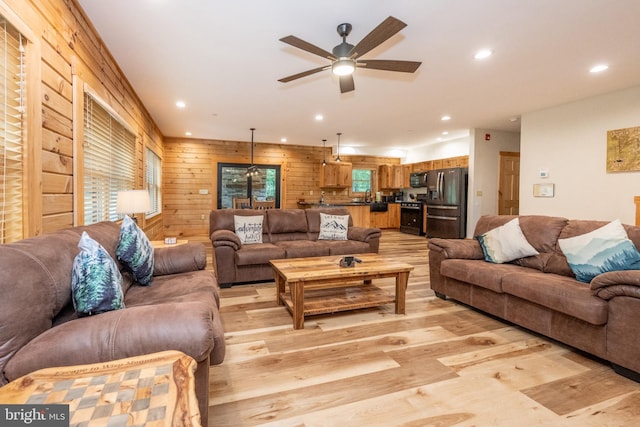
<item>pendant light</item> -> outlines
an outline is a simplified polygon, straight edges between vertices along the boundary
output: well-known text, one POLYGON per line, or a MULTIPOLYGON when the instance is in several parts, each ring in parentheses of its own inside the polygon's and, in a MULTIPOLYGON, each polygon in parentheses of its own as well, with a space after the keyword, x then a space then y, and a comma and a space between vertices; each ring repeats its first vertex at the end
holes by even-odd
POLYGON ((327 165, 326 158, 326 139, 323 139, 323 159, 322 166, 326 166, 327 165))
POLYGON ((338 138, 337 151, 337 158, 334 160, 337 162, 341 162, 340 155, 340 138, 341 134, 339 131, 337 134, 338 138))
POLYGON ((246 175, 247 177, 259 175, 260 171, 254 163, 254 134, 255 128, 250 128, 251 132, 251 163, 250 167, 247 168, 246 175))

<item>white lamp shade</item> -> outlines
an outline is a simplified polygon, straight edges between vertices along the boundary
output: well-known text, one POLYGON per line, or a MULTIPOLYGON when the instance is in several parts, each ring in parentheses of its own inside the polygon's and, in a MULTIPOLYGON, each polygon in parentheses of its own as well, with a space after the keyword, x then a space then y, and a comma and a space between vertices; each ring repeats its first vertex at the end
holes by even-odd
POLYGON ((149 192, 146 190, 127 190, 117 192, 117 201, 116 212, 119 214, 130 214, 150 212, 151 206, 149 192))

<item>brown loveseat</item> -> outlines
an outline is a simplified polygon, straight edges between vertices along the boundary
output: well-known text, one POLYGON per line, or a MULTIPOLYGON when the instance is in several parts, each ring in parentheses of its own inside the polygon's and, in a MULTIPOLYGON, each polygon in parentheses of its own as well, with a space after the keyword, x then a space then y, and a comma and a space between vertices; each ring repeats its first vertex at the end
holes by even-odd
POLYGON ((354 227, 350 216, 347 240, 318 240, 320 229, 320 212, 335 215, 349 215, 347 208, 337 208, 301 209, 275 209, 267 210, 235 209, 213 210, 210 214, 210 236, 213 247, 213 256, 218 283, 223 287, 238 283, 257 281, 273 280, 273 271, 268 260, 276 259, 366 253, 377 253, 379 248, 380 228, 354 227), (262 243, 243 245, 234 230, 234 215, 247 216, 264 215, 262 226, 262 243))
POLYGON ((209 365, 222 363, 225 355, 224 334, 218 309, 219 303, 216 281, 212 271, 204 269, 206 263, 205 248, 202 243, 190 243, 173 247, 155 249, 154 275, 150 286, 142 286, 132 281, 131 275, 116 261, 122 273, 125 308, 85 317, 78 317, 73 307, 71 286, 73 261, 79 251, 77 244, 83 231, 101 244, 114 260, 120 232, 120 225, 112 222, 101 222, 93 225, 73 228, 0 246, 0 385, 41 368, 96 363, 167 350, 179 350, 197 360, 196 389, 202 419, 206 426, 209 383, 209 365))
MULTIPOLYGON (((429 255, 431 287, 439 297, 454 299, 609 361, 617 372, 638 381, 640 377, 640 337, 637 330, 640 320, 640 270, 612 271, 595 276, 590 283, 578 282, 559 245, 557 240, 586 234, 608 223, 603 221, 569 220, 564 218, 543 216, 519 216, 520 225, 525 238, 540 254, 501 264, 485 262, 480 244, 476 239, 453 240, 433 238, 429 242, 429 255)), ((474 236, 481 235, 511 220, 515 216, 483 216, 477 223, 474 236)), ((624 225, 627 235, 636 247, 640 247, 640 227, 624 225)))

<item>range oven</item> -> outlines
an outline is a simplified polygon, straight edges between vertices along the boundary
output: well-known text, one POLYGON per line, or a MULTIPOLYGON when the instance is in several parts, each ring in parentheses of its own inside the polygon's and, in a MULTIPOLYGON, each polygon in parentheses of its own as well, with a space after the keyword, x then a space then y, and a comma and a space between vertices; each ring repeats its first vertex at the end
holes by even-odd
POLYGON ((422 235, 423 233, 422 226, 423 228, 424 210, 424 204, 420 201, 415 202, 402 202, 400 209, 400 231, 405 233, 417 235, 422 235))

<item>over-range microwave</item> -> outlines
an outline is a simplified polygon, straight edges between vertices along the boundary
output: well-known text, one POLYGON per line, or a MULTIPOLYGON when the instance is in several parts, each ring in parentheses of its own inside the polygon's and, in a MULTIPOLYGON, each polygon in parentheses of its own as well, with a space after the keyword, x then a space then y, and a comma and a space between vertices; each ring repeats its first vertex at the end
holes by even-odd
POLYGON ((418 173, 411 173, 410 176, 410 186, 413 188, 427 187, 427 172, 420 172, 418 173))

